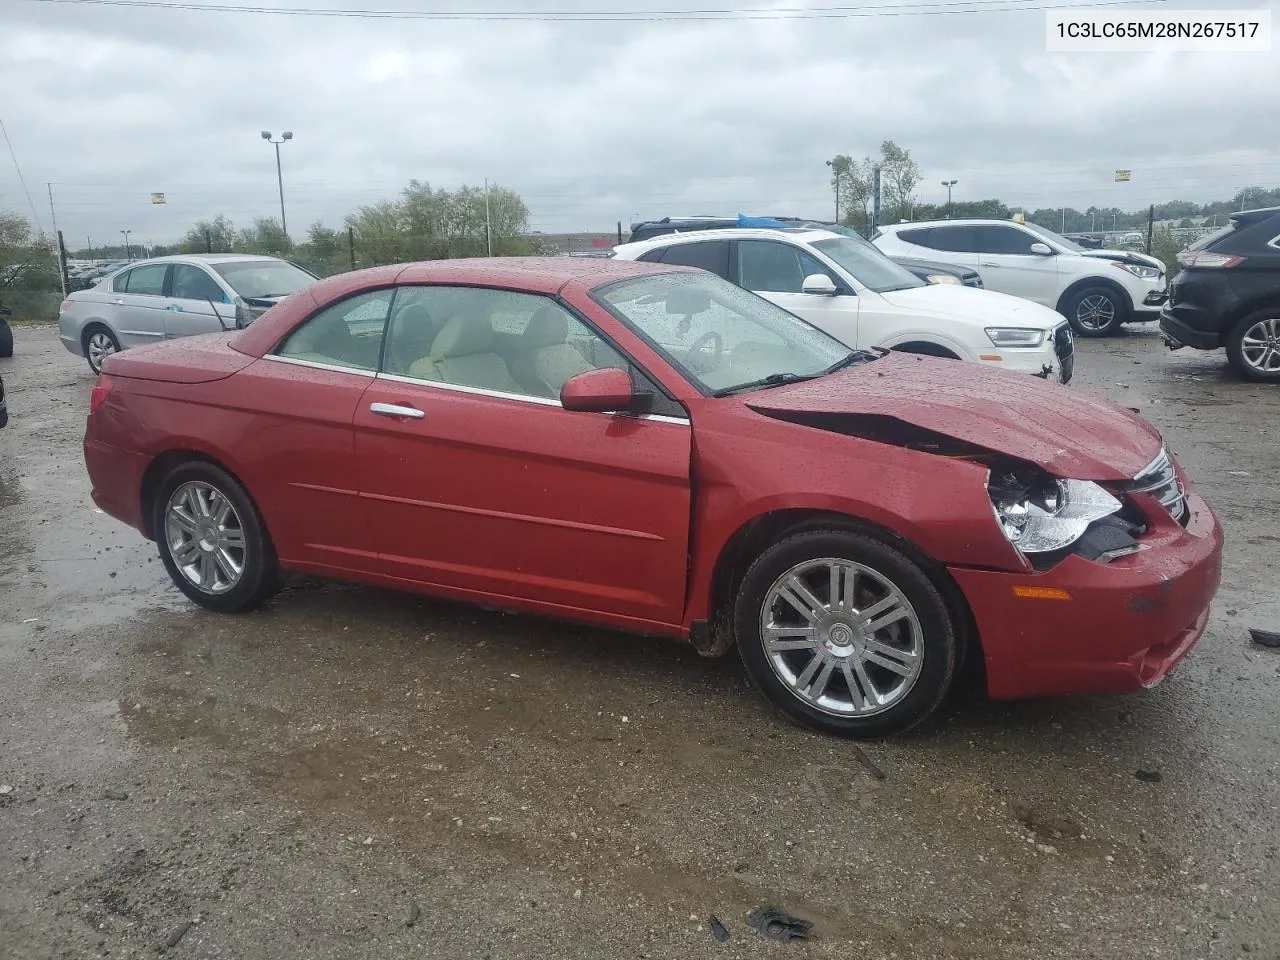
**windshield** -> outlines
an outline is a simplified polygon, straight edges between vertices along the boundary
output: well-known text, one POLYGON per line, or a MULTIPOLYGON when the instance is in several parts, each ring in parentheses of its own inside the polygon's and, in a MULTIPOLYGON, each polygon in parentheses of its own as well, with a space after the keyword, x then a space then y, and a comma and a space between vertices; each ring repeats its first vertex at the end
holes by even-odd
POLYGON ((811 245, 835 262, 863 286, 877 293, 883 293, 927 285, 923 281, 893 261, 878 248, 859 237, 842 236, 813 241, 811 245))
POLYGON ((289 295, 314 283, 319 278, 286 261, 264 259, 215 263, 211 265, 241 297, 248 299, 281 297, 289 295))
POLYGON ((1074 242, 1052 231, 1037 224, 1027 222, 1022 225, 1047 240, 1071 252, 1085 252, 1085 248, 1074 242))
POLYGON ((593 292, 595 299, 663 355, 705 393, 721 394, 741 389, 820 376, 852 356, 850 348, 792 314, 716 276, 702 271, 659 274, 611 283, 593 292))

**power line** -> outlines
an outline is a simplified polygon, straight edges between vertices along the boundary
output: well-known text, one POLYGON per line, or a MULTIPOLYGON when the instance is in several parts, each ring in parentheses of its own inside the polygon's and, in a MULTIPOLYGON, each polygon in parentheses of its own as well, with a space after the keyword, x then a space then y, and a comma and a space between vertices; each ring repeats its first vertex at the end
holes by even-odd
POLYGON ((368 19, 490 22, 499 21, 576 23, 822 20, 890 16, 928 16, 1022 12, 1056 9, 1078 9, 1163 4, 1170 0, 1088 0, 1078 3, 1050 0, 936 0, 919 4, 895 3, 837 7, 753 9, 747 8, 641 11, 434 11, 349 8, 287 7, 227 3, 209 4, 171 0, 25 0, 29 2, 126 7, 176 11, 282 15, 287 16, 368 19))
POLYGON ((33 219, 40 233, 44 232, 37 210, 24 178, 12 144, 2 119, 0 117, 0 133, 2 133, 14 165, 20 183, 25 194, 32 212, 33 219))

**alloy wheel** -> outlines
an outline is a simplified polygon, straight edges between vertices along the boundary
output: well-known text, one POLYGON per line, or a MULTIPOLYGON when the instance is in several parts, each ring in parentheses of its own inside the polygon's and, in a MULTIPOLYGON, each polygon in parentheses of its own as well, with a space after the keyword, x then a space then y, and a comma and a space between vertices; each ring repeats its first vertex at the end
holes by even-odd
POLYGON ((1270 375, 1280 374, 1280 316, 1258 320, 1243 333, 1240 352, 1245 362, 1254 369, 1270 375))
POLYGON ((217 595, 227 593, 238 584, 243 574, 247 557, 245 532, 239 515, 230 500, 213 485, 202 481, 189 481, 176 488, 168 500, 165 512, 165 533, 168 549, 175 565, 185 579, 202 593, 217 595))
POLYGON ((88 361, 93 369, 100 372, 105 359, 119 350, 111 335, 101 330, 97 330, 88 337, 87 342, 88 361))
POLYGON ((1116 305, 1106 294, 1093 294, 1082 299, 1077 306, 1076 313, 1076 320, 1082 328, 1095 332, 1103 331, 1109 328, 1115 320, 1116 314, 1116 305))
POLYGON ((767 592, 761 612, 760 633, 769 665, 791 694, 810 707, 835 717, 867 717, 886 711, 906 697, 919 677, 924 657, 924 635, 917 612, 900 588, 884 575, 862 564, 837 558, 819 558, 797 564, 781 575, 767 592))

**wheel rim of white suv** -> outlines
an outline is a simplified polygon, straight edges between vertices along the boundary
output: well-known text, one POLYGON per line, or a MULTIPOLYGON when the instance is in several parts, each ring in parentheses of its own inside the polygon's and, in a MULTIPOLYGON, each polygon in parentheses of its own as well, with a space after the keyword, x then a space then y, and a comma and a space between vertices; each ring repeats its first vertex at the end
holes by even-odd
POLYGON ((1097 331, 1105 329, 1111 325, 1115 318, 1116 309, 1113 301, 1104 294, 1094 294, 1082 299, 1077 307, 1076 318, 1079 324, 1086 329, 1097 331))

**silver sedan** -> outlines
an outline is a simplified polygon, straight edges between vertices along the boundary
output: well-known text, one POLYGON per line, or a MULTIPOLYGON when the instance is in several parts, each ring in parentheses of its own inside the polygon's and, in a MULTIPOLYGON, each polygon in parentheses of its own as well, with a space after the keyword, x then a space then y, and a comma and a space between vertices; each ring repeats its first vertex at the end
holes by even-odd
POLYGON ((279 301, 316 281, 318 277, 293 264, 277 258, 238 254, 211 254, 164 257, 135 262, 103 279, 88 289, 74 292, 63 301, 59 319, 60 337, 67 351, 86 358, 95 375, 107 356, 120 350, 161 340, 244 327, 279 301))

